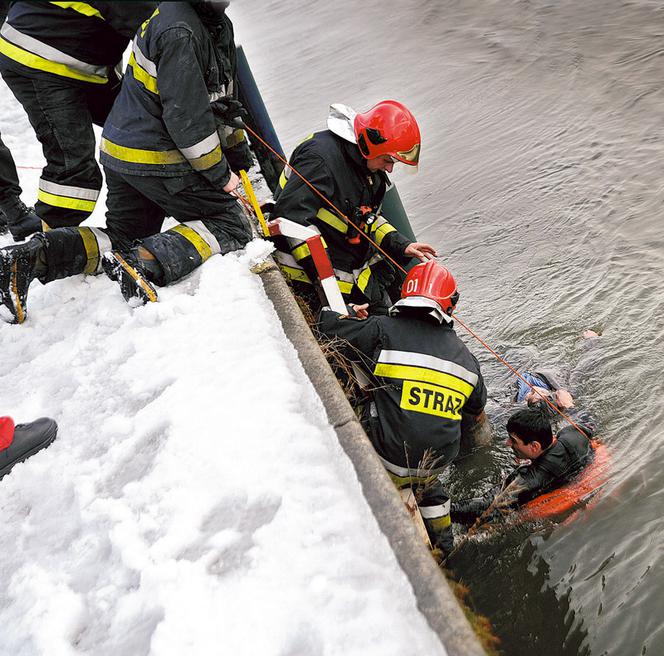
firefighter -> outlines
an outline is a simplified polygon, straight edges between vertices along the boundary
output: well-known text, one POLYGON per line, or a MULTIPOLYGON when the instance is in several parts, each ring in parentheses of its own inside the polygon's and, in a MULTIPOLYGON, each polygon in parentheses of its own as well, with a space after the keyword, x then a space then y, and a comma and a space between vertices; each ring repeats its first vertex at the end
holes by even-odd
MULTIPOLYGON (((30 234, 41 229, 41 221, 34 212, 33 208, 27 208, 20 198, 22 191, 20 187, 15 163, 11 153, 0 137, 0 234, 10 231, 15 241, 22 240, 30 234)), ((11 2, 0 2, 0 25, 5 19, 11 2)))
POLYGON ((156 2, 49 2, 19 1, 11 4, 7 18, 0 31, 0 73, 25 110, 39 140, 47 163, 41 174, 35 211, 47 228, 79 225, 93 211, 102 183, 102 175, 95 159, 95 139, 92 124, 103 125, 119 89, 120 81, 115 69, 121 62, 122 54, 141 23, 155 8, 156 2))
POLYGON ((51 418, 41 418, 29 423, 15 425, 13 419, 7 416, 0 416, 0 478, 8 474, 15 465, 25 460, 40 450, 49 446, 57 436, 57 423, 51 418))
POLYGON ((25 320, 28 285, 36 276, 42 283, 78 273, 95 273, 101 263, 108 276, 119 283, 125 299, 133 305, 158 300, 153 284, 167 285, 187 275, 213 254, 241 249, 251 238, 250 228, 232 192, 238 184, 238 177, 231 169, 226 156, 232 153, 235 167, 251 165, 249 148, 233 131, 223 134, 226 147, 230 138, 234 142, 223 151, 214 110, 226 114, 239 111, 233 96, 235 68, 235 49, 232 24, 225 13, 228 2, 164 2, 137 32, 122 89, 102 132, 101 155, 108 189, 107 228, 59 228, 34 237, 24 245, 0 250, 0 292, 7 319, 18 324, 25 320), (165 216, 172 216, 181 223, 164 232, 160 232, 165 216))
POLYGON ((350 305, 356 317, 344 316, 325 308, 321 312, 318 327, 328 337, 342 339, 341 351, 361 367, 370 379, 369 400, 362 410, 363 423, 375 449, 392 479, 399 488, 413 487, 420 498, 420 510, 433 544, 448 554, 454 545, 450 523, 450 500, 441 482, 441 474, 459 451, 462 415, 472 416, 478 422, 483 420, 486 391, 478 362, 455 333, 451 316, 459 297, 453 276, 447 269, 433 261, 415 265, 408 273, 402 287, 401 298, 389 310, 389 316, 372 316, 364 319, 366 306, 350 305))
MULTIPOLYGON (((337 208, 338 212, 287 167, 280 178, 273 215, 316 228, 323 238, 342 293, 346 301, 360 304, 369 302, 372 313, 384 313, 391 304, 387 291, 394 277, 390 264, 339 213, 343 213, 402 267, 414 257, 424 261, 435 256, 436 252, 430 245, 411 241, 396 230, 379 211, 389 183, 388 177, 397 161, 414 168, 419 162, 420 140, 419 127, 412 113, 402 104, 393 100, 385 100, 363 113, 357 114, 350 108, 340 104, 331 105, 326 130, 312 134, 297 147, 291 156, 290 164, 337 208)), ((275 256, 287 277, 294 282, 297 290, 314 307, 317 303, 311 286, 316 277, 308 247, 305 242, 277 237, 275 256)))

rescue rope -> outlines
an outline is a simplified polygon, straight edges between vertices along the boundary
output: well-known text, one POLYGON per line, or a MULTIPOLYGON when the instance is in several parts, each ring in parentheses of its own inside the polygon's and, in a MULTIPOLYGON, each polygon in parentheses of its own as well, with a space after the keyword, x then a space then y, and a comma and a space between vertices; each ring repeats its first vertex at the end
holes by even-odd
MULTIPOLYGON (((260 142, 294 173, 326 203, 330 206, 355 229, 362 236, 366 239, 405 275, 407 271, 381 248, 370 236, 365 233, 313 185, 268 143, 250 127, 243 123, 241 127, 246 130, 260 142)), ((503 364, 534 392, 534 386, 530 383, 511 365, 481 338, 454 313, 450 314, 461 326, 499 361, 503 364)), ((569 417, 547 398, 536 392, 553 410, 584 436, 588 437, 586 433, 569 417)), ((257 215, 255 211, 251 208, 253 214, 257 215)))

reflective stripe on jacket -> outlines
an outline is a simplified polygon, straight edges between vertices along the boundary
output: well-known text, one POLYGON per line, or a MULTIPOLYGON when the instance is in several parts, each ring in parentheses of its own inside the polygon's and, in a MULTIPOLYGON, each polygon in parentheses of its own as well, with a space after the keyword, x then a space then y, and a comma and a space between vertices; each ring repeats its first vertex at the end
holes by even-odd
POLYGON ((104 126, 101 144, 101 163, 120 173, 139 175, 179 176, 183 173, 199 172, 216 185, 222 186, 228 181, 230 173, 222 148, 210 102, 229 93, 235 71, 230 69, 235 62, 231 22, 227 18, 223 26, 227 37, 225 48, 231 53, 221 52, 221 45, 206 28, 191 5, 185 2, 167 2, 161 4, 137 32, 120 94, 104 126))
POLYGON ((12 4, 5 22, 0 30, 0 57, 3 65, 29 77, 48 77, 53 75, 73 81, 95 84, 105 84, 108 80, 109 69, 118 64, 129 41, 142 21, 153 11, 157 2, 42 2, 20 1, 12 4))

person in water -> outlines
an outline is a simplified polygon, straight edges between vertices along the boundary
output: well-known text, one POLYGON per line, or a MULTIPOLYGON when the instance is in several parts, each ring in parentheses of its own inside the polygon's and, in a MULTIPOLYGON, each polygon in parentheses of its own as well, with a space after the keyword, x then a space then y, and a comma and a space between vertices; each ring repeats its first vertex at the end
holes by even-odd
POLYGON ((459 501, 452 504, 451 515, 453 522, 470 524, 492 506, 517 507, 546 492, 568 483, 584 469, 593 459, 592 437, 597 429, 591 414, 576 410, 572 395, 566 389, 553 389, 549 378, 528 374, 536 386, 529 388, 524 383, 517 393, 517 400, 526 400, 528 405, 512 414, 508 420, 506 444, 511 448, 519 464, 505 479, 502 484, 483 496, 459 501), (552 427, 553 420, 552 411, 542 399, 546 394, 571 421, 555 434, 552 427), (533 377, 539 377, 539 384, 533 377))

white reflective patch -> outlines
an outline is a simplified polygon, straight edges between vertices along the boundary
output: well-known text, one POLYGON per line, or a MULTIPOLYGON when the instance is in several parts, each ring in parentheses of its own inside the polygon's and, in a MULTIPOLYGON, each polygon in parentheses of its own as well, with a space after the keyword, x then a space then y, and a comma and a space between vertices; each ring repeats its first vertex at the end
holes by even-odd
POLYGON ((453 375, 475 386, 478 381, 478 375, 453 362, 429 355, 411 352, 394 350, 382 350, 377 361, 384 364, 401 364, 426 368, 453 375))
POLYGON ((379 457, 382 462, 385 469, 399 477, 409 477, 407 476, 422 477, 435 476, 444 472, 446 467, 431 469, 416 469, 399 466, 392 463, 380 456, 379 457))
POLYGON ((52 47, 18 31, 6 22, 5 22, 0 30, 0 34, 9 42, 26 50, 42 57, 50 61, 65 65, 71 68, 87 74, 99 76, 105 78, 108 73, 108 67, 89 64, 76 59, 52 47))
POLYGON ((183 223, 200 235, 210 248, 213 254, 217 254, 221 252, 220 246, 216 238, 209 230, 202 221, 199 220, 195 221, 188 221, 183 223))
POLYGON ((334 272, 337 278, 341 281, 349 283, 354 284, 356 280, 353 274, 339 269, 334 269, 334 272))
POLYGON ((106 233, 101 230, 97 228, 89 228, 94 235, 97 241, 99 254, 100 254, 99 261, 97 265, 95 273, 102 273, 102 268, 101 264, 102 262, 102 254, 108 251, 112 251, 112 244, 109 238, 106 233))
POLYGON ((156 65, 143 54, 138 45, 136 36, 132 45, 132 51, 134 55, 134 58, 141 68, 142 68, 150 75, 155 78, 157 77, 157 70, 156 65))
POLYGON ((297 262, 292 255, 276 250, 273 254, 274 258, 281 264, 297 269, 304 270, 297 262))
POLYGON ((98 190, 75 187, 74 186, 62 185, 42 179, 39 179, 39 189, 45 192, 55 195, 94 201, 96 201, 99 195, 99 191, 98 190))
POLYGON ((189 147, 179 149, 188 160, 194 160, 210 152, 221 145, 218 134, 215 130, 214 132, 204 139, 197 143, 189 147))
POLYGON ((214 102, 219 99, 226 96, 231 92, 227 93, 226 88, 222 86, 220 91, 217 91, 209 93, 209 101, 210 103, 214 102))
POLYGON ((420 505, 419 508, 420 513, 423 519, 435 519, 447 516, 450 514, 451 508, 451 501, 449 500, 443 504, 434 506, 424 506, 420 505))

